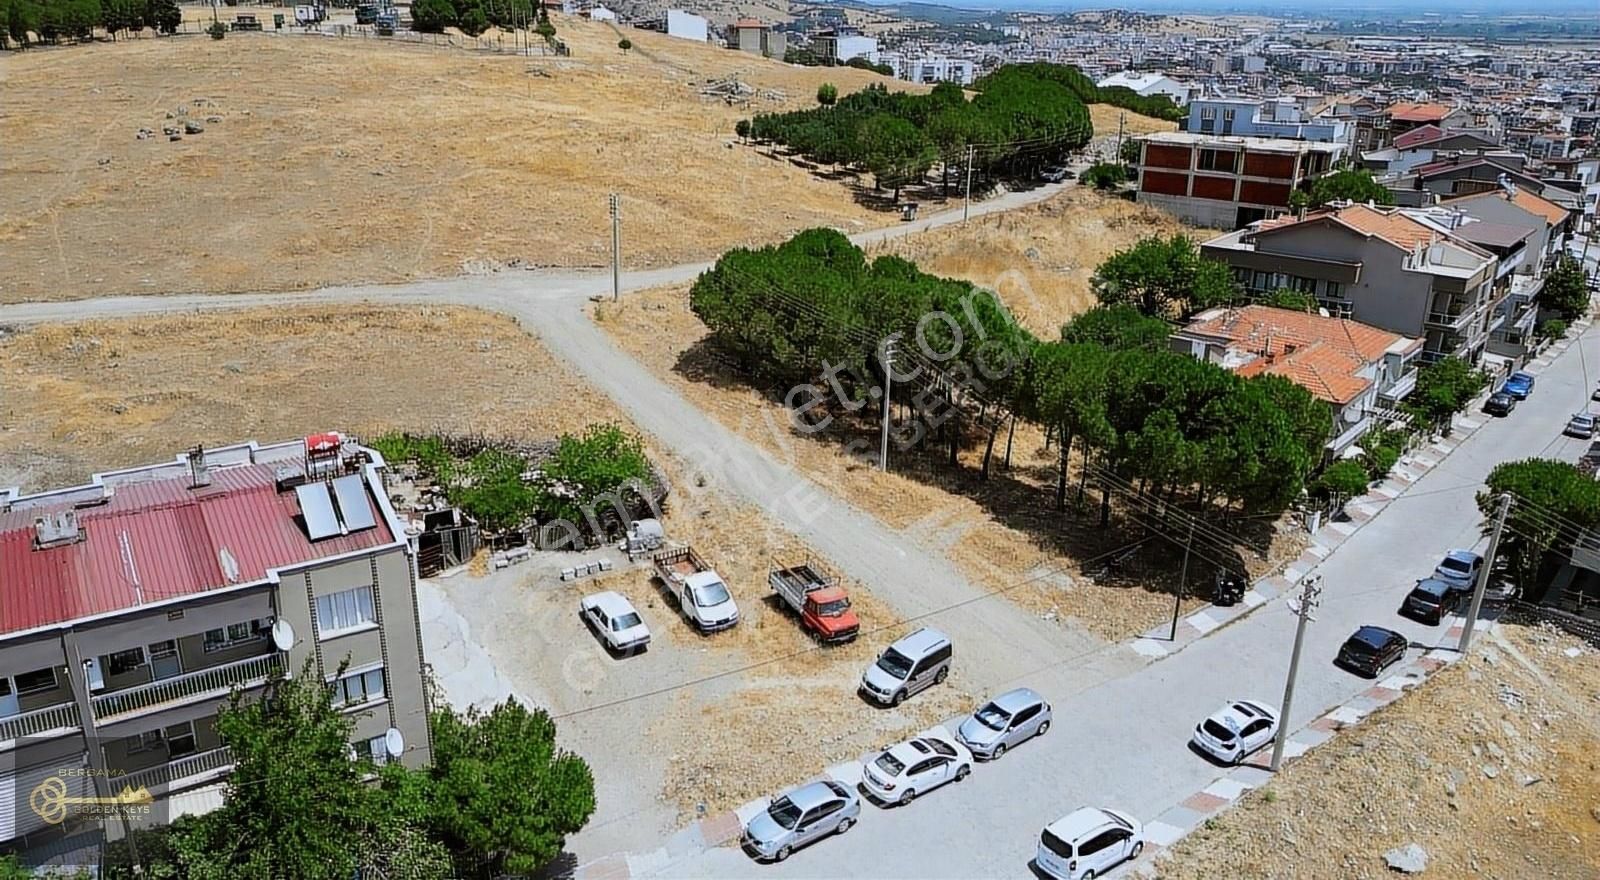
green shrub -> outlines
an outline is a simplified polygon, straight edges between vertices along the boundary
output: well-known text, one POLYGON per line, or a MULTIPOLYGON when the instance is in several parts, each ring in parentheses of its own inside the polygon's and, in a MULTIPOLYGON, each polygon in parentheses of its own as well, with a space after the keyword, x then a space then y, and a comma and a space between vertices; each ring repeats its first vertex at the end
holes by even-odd
POLYGON ((1559 339, 1565 335, 1568 328, 1568 323, 1560 319, 1551 319, 1539 323, 1535 329, 1535 333, 1538 338, 1545 340, 1559 339))
POLYGON ((221 40, 225 38, 228 29, 219 21, 215 21, 207 28, 206 32, 215 40, 221 40))
POLYGON ((1099 190, 1109 190, 1129 180, 1128 168, 1120 164, 1105 162, 1101 162, 1094 165, 1084 171, 1080 178, 1082 182, 1099 190))
POLYGON ((1315 497, 1327 499, 1347 499, 1360 495, 1369 485, 1368 473, 1365 467, 1357 461, 1346 459, 1334 463, 1326 467, 1321 475, 1312 486, 1311 492, 1315 497))
POLYGON ((1383 479, 1397 463, 1401 453, 1399 449, 1388 446, 1376 446, 1365 450, 1363 461, 1366 471, 1371 480, 1375 481, 1383 479))

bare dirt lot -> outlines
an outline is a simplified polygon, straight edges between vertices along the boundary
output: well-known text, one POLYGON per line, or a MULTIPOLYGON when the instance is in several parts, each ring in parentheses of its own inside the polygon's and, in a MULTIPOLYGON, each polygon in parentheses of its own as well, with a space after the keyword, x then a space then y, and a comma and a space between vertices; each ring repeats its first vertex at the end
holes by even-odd
POLYGON ((1600 678, 1600 652, 1561 632, 1502 625, 1479 652, 1287 768, 1272 781, 1176 845, 1170 856, 1154 862, 1159 878, 1211 880, 1223 864, 1234 877, 1354 880, 1395 876, 1384 864, 1383 853, 1416 842, 1429 854, 1425 877, 1490 877, 1517 880, 1593 880, 1600 857, 1600 721, 1595 687, 1600 678))
POLYGON ((732 146, 734 122, 754 112, 814 105, 816 86, 827 80, 850 92, 883 77, 852 69, 803 68, 629 29, 635 50, 623 54, 610 27, 557 15, 556 24, 573 57, 524 57, 370 40, 268 34, 149 39, 0 56, 6 98, 0 109, 0 302, 135 293, 292 289, 360 281, 384 282, 478 271, 502 265, 587 266, 609 261, 608 192, 623 193, 628 265, 638 268, 710 257, 733 245, 768 241, 814 225, 867 228, 891 218, 854 203, 849 182, 825 180, 760 152, 732 146), (756 89, 747 106, 701 95, 707 79, 736 78, 756 89), (196 122, 205 130, 170 142, 162 128, 196 122))
MULTIPOLYGON (((1104 572, 1104 556, 1143 537, 1125 519, 1102 531, 1092 509, 1062 514, 1050 508, 1048 489, 1055 481, 1056 451, 1045 448, 1042 430, 1020 424, 1013 441, 1012 468, 980 481, 982 444, 962 450, 960 473, 951 472, 941 450, 895 454, 889 474, 875 469, 876 457, 848 451, 878 449, 878 426, 870 420, 844 422, 820 437, 793 430, 782 402, 782 389, 753 387, 729 367, 706 341, 707 331, 688 308, 687 287, 679 286, 634 294, 619 304, 598 304, 593 314, 618 345, 719 421, 935 552, 947 554, 973 581, 991 588, 1017 584, 1007 597, 1042 617, 1077 621, 1099 636, 1118 640, 1142 631, 1170 614, 1182 555, 1161 538, 1147 542, 1119 576, 1104 572)), ((1000 265, 1029 265, 1022 277, 1037 296, 1022 297, 1023 284, 1000 284, 1001 294, 1034 330, 1044 334, 1091 303, 1086 276, 1095 264, 1078 253, 1108 253, 1145 235, 1179 230, 1167 216, 1093 194, 1070 191, 1048 202, 1001 218, 915 236, 886 246, 937 272, 991 284, 1000 265), (1054 268, 1071 260, 1082 272, 1054 268)), ((1257 573, 1297 552, 1304 538, 1262 526, 1247 541, 1266 554, 1244 549, 1241 560, 1257 573)), ((1197 580, 1209 575, 1198 561, 1197 580)))

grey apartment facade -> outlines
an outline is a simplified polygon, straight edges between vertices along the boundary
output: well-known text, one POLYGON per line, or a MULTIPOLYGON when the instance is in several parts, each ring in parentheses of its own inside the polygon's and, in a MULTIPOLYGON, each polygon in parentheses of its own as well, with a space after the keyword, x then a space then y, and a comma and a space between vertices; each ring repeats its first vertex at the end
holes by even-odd
MULTIPOLYGON (((195 450, 169 463, 99 474, 84 486, 29 495, 0 489, 0 846, 34 851, 75 834, 74 820, 40 814, 41 785, 69 798, 111 797, 124 790, 148 791, 164 816, 213 806, 233 761, 216 734, 215 719, 235 688, 255 696, 276 672, 298 677, 307 669, 330 687, 330 700, 353 719, 352 760, 426 765, 430 759, 413 549, 382 488, 382 457, 333 433, 287 443, 195 450)), ((110 821, 103 830, 114 839, 126 832, 128 822, 110 821)))
POLYGON ((1423 363, 1454 355, 1477 363, 1485 348, 1509 283, 1498 285, 1496 256, 1394 209, 1355 204, 1334 207, 1299 218, 1284 217, 1211 239, 1202 245, 1204 255, 1229 264, 1243 288, 1261 295, 1284 287, 1309 294, 1333 317, 1347 318, 1424 341, 1423 363))

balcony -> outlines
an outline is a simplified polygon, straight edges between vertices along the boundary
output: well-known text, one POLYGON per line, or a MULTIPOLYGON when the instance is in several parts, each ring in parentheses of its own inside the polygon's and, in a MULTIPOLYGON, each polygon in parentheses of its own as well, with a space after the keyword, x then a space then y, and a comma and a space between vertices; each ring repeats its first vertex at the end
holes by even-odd
POLYGON ((1474 316, 1474 310, 1468 309, 1458 313, 1436 312, 1429 313, 1426 319, 1426 324, 1436 327, 1454 331, 1459 331, 1465 328, 1471 321, 1474 316))
POLYGON ((1386 388, 1380 390, 1380 396, 1390 400, 1401 400, 1414 390, 1417 380, 1418 373, 1416 369, 1410 369, 1403 376, 1386 388))
POLYGON ((152 794, 157 796, 208 782, 227 773, 234 766, 230 748, 222 747, 176 759, 166 764, 111 779, 112 787, 119 791, 125 786, 136 790, 143 788, 151 790, 152 794))
POLYGON ((104 724, 156 708, 167 708, 213 697, 226 696, 234 687, 254 687, 262 685, 272 673, 283 670, 282 654, 268 654, 158 680, 131 688, 93 697, 92 704, 97 724, 104 724))
POLYGON ((67 702, 0 719, 0 743, 7 743, 27 737, 37 736, 54 731, 74 730, 80 728, 80 718, 77 703, 67 702))
POLYGON ((1346 428, 1339 434, 1329 441, 1326 448, 1331 455, 1337 456, 1372 429, 1374 422, 1370 414, 1366 414, 1360 420, 1346 428))

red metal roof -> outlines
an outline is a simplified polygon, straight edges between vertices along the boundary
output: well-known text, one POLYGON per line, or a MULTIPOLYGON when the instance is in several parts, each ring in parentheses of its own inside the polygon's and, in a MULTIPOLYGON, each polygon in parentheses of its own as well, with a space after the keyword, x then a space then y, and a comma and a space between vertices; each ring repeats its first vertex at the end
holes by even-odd
POLYGON ((294 491, 277 492, 275 467, 269 463, 211 470, 212 485, 192 490, 187 477, 117 484, 108 503, 76 509, 82 541, 45 549, 34 549, 35 518, 71 508, 66 504, 0 512, 0 636, 262 580, 270 570, 388 544, 395 540, 369 489, 366 495, 378 527, 311 542, 304 530, 294 491), (239 576, 232 583, 224 576, 221 559, 224 548, 237 566, 239 576))

